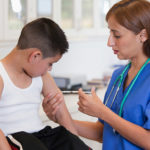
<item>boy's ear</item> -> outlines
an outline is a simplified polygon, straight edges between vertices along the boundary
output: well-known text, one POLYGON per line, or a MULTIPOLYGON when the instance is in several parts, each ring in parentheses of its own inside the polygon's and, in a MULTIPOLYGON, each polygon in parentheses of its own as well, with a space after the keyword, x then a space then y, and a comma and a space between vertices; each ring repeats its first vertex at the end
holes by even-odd
POLYGON ((37 50, 32 52, 31 53, 29 57, 29 62, 33 64, 38 62, 42 59, 42 55, 41 51, 37 50))
POLYGON ((148 39, 148 35, 146 29, 142 29, 140 33, 139 32, 140 38, 140 42, 143 43, 148 39))

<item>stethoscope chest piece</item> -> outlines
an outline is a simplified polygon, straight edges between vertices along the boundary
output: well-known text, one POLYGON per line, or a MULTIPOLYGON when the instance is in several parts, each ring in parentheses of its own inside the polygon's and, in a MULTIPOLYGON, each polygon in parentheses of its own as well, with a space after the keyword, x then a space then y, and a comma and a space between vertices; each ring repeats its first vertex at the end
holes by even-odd
POLYGON ((113 132, 114 134, 118 134, 118 133, 113 127, 113 132))

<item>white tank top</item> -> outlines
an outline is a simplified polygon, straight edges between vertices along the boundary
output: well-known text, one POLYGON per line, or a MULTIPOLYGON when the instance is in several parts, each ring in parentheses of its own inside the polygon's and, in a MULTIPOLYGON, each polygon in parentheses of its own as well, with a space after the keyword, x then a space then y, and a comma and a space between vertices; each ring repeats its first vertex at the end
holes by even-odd
POLYGON ((4 133, 6 135, 16 132, 21 131, 31 132, 29 133, 35 132, 40 130, 45 127, 44 126, 39 116, 39 108, 41 101, 41 93, 43 84, 42 79, 41 77, 37 77, 32 79, 32 82, 29 87, 22 89, 15 86, 9 77, 3 66, 1 62, 0 63, 0 76, 1 76, 3 80, 4 86, 1 97, 0 98, 0 128, 4 133))

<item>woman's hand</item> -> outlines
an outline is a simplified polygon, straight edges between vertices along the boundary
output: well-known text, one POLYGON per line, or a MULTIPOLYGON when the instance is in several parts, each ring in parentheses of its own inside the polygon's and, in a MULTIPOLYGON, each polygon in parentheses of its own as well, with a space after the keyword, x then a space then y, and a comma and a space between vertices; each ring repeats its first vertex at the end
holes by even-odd
POLYGON ((81 90, 83 89, 79 89, 79 93, 78 91, 79 96, 79 100, 78 104, 79 106, 78 110, 86 114, 91 116, 98 117, 100 118, 102 114, 102 112, 105 107, 105 106, 101 101, 97 95, 96 96, 95 90, 93 87, 91 90, 91 95, 87 94, 86 94, 81 90))
POLYGON ((51 93, 49 94, 45 97, 44 97, 42 105, 43 107, 43 109, 46 114, 49 118, 55 122, 57 122, 57 120, 56 115, 59 110, 59 109, 61 106, 62 102, 64 102, 64 98, 62 93, 60 91, 54 95, 51 93))

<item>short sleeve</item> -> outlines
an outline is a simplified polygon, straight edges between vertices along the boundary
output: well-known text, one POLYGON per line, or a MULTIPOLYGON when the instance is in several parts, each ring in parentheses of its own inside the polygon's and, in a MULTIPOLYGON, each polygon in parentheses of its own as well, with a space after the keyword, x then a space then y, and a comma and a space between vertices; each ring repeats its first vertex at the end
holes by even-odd
POLYGON ((150 102, 149 102, 146 108, 145 113, 145 119, 146 117, 145 122, 143 128, 148 129, 150 129, 150 102))
POLYGON ((99 118, 98 117, 98 121, 102 123, 103 124, 104 124, 104 120, 103 120, 99 118))

